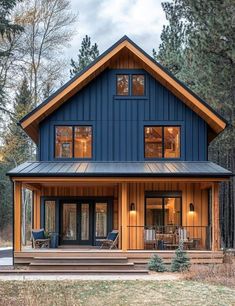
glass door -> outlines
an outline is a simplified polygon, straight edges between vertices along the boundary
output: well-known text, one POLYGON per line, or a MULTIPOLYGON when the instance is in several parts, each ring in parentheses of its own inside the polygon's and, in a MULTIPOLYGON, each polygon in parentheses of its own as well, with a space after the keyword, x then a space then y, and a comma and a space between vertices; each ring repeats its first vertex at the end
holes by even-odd
POLYGON ((61 212, 61 243, 64 244, 92 245, 92 202, 77 202, 71 203, 67 202, 63 202, 61 212))

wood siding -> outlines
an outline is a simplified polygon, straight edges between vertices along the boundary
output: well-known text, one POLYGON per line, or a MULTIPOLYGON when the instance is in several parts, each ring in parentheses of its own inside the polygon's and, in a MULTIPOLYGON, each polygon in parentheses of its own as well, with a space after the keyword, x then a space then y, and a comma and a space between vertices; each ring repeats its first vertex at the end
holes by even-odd
MULTIPOLYGON (((55 125, 93 125, 93 160, 98 161, 144 161, 144 125, 178 125, 182 126, 181 139, 181 160, 192 161, 207 159, 207 124, 194 112, 144 70, 137 70, 107 69, 79 92, 72 97, 63 105, 40 124, 39 160, 54 160, 54 129, 55 125), (146 76, 146 96, 142 98, 138 97, 121 98, 116 96, 116 73, 144 73, 146 76)), ((114 62, 114 66, 124 67, 121 57, 118 62, 114 62)))

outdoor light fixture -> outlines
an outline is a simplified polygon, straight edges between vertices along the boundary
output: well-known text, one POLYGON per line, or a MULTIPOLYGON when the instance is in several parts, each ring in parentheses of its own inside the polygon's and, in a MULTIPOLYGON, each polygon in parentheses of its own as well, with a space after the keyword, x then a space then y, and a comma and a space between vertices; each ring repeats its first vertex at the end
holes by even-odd
POLYGON ((190 208, 190 212, 194 212, 194 204, 192 203, 189 204, 190 208))
POLYGON ((135 211, 136 210, 135 205, 135 203, 131 203, 130 206, 130 211, 135 211))

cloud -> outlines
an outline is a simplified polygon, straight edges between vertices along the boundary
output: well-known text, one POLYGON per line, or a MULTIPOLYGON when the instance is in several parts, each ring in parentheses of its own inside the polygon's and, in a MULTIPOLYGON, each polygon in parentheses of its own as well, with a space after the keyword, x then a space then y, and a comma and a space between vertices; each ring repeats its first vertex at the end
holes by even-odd
POLYGON ((157 48, 160 42, 160 37, 163 25, 166 23, 165 15, 161 6, 161 0, 79 0, 72 0, 71 3, 74 10, 79 12, 79 19, 77 32, 71 44, 70 55, 75 57, 80 47, 81 41, 86 34, 90 36, 93 42, 97 42, 101 53, 109 47, 124 35, 128 36, 147 52, 151 55, 153 48, 157 48))

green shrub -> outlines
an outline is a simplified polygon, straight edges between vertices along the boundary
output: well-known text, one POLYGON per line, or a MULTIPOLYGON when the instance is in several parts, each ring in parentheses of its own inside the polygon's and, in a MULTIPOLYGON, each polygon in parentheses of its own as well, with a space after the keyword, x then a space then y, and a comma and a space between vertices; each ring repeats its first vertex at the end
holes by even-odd
POLYGON ((175 255, 172 260, 171 267, 171 271, 174 272, 181 272, 189 270, 190 266, 191 266, 190 261, 190 259, 187 254, 183 247, 183 241, 180 241, 179 246, 176 250, 175 253, 175 255))
POLYGON ((154 254, 150 260, 148 264, 148 269, 152 271, 159 272, 164 272, 168 270, 166 268, 161 257, 155 254, 154 254))

